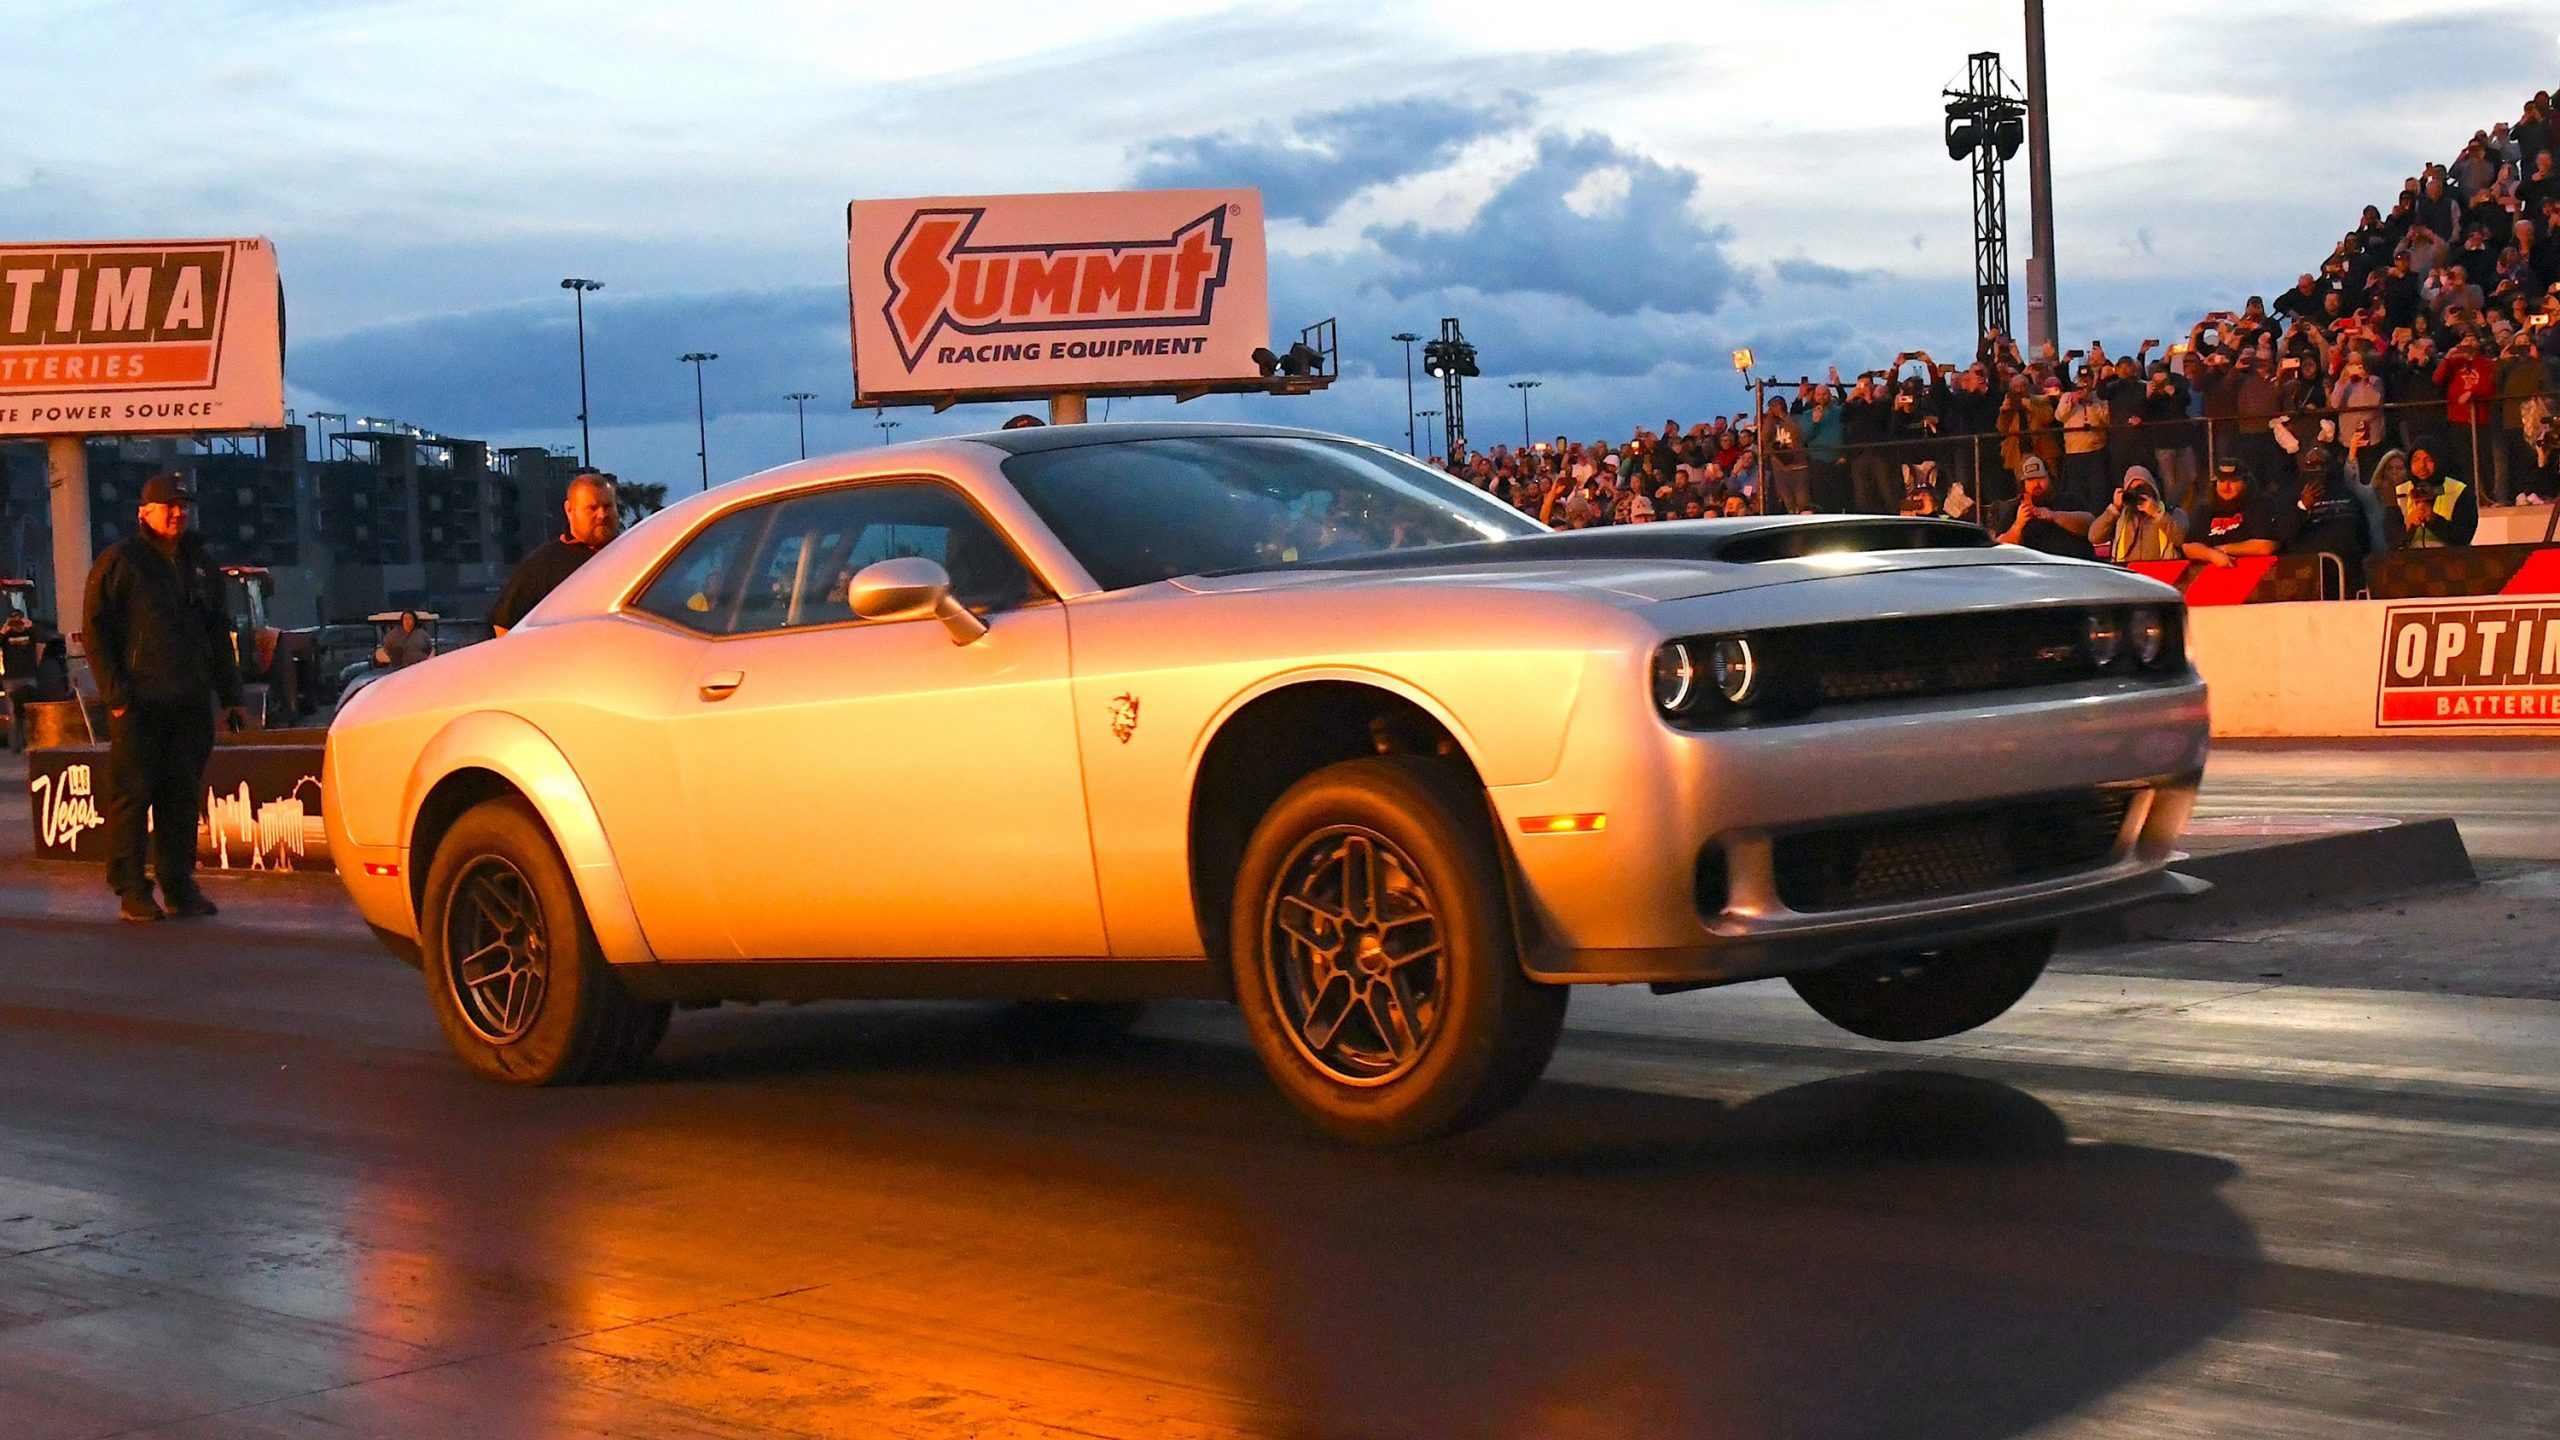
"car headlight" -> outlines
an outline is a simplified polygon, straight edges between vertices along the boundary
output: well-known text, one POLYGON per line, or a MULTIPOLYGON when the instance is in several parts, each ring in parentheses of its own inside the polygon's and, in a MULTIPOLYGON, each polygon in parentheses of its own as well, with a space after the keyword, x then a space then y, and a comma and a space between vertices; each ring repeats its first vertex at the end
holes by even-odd
POLYGON ((1654 653, 1651 670, 1651 686, 1655 704, 1666 714, 1685 713, 1700 694, 1698 669, 1689 647, 1682 641, 1673 641, 1660 646, 1654 653))
POLYGON ((2161 612, 2151 609, 2137 609, 2131 613, 2128 626, 2130 643, 2135 660, 2142 668, 2149 669, 2160 662, 2166 651, 2169 627, 2161 612))
POLYGON ((1709 679, 1728 704, 1741 705, 1755 698, 1759 681, 1757 661, 1749 641, 1741 637, 1727 637, 1713 641, 1708 658, 1709 679))
POLYGON ((2092 663, 2099 670, 2110 669, 2123 654, 2126 640, 2126 627, 2122 616, 2115 611, 2093 611, 2085 617, 2083 624, 2083 649, 2092 663))

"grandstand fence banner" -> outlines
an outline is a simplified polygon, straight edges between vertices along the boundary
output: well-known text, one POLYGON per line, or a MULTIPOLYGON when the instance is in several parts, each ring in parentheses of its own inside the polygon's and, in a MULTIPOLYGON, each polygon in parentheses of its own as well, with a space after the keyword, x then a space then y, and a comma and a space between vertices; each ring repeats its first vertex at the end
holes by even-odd
POLYGON ((2486 603, 2389 607, 2385 619, 2376 714, 2378 727, 2473 727, 2510 729, 2526 725, 2560 731, 2560 596, 2546 604, 2486 603))
MULTIPOLYGON (((2525 545, 2434 547, 2392 552, 2367 559, 2365 581, 2370 598, 2381 600, 2478 596, 2560 595, 2560 547, 2525 545)), ((2321 555, 2241 557, 2227 568, 2191 561, 2141 561, 2128 564, 2129 569, 2180 588, 2190 608, 2324 599, 2321 555)))
POLYGON ((284 421, 282 297, 275 252, 263 238, 0 244, 0 436, 202 433, 279 427, 284 421))
MULTIPOLYGON (((199 864, 216 869, 280 873, 302 871, 328 873, 334 868, 324 828, 320 776, 323 753, 320 732, 261 732, 253 739, 227 736, 215 746, 206 768, 197 838, 199 864)), ((28 753, 28 787, 37 859, 105 863, 104 812, 108 749, 104 744, 39 748, 28 753)))
POLYGON ((1175 190, 854 201, 848 210, 848 275, 857 406, 1043 397, 1064 392, 1095 394, 1173 393, 1259 378, 1253 352, 1270 343, 1262 199, 1254 190, 1175 190))

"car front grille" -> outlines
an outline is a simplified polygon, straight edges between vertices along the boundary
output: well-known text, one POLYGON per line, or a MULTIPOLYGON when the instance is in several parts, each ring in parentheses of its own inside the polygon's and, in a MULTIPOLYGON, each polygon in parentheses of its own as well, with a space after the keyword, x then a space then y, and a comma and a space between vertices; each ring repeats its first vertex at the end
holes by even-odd
POLYGON ((1976 810, 1835 827, 1780 836, 1773 842, 1775 879, 1780 900, 1793 910, 1815 912, 1965 894, 2065 875, 2099 866, 2112 856, 2137 792, 2130 788, 2109 788, 1976 810))
POLYGON ((1771 674, 1797 677, 1810 704, 1835 704, 2016 689, 2089 679, 2098 673, 2082 646, 2083 611, 2072 609, 2029 609, 1988 613, 1864 621, 1772 632, 1766 636, 1771 674))

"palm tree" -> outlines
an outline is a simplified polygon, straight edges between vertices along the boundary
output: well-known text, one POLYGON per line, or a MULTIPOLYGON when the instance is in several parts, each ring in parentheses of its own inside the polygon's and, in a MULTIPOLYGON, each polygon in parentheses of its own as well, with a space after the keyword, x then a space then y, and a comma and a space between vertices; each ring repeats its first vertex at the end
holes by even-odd
POLYGON ((628 526, 663 508, 667 502, 667 486, 662 483, 629 482, 616 487, 618 505, 623 525, 628 526))

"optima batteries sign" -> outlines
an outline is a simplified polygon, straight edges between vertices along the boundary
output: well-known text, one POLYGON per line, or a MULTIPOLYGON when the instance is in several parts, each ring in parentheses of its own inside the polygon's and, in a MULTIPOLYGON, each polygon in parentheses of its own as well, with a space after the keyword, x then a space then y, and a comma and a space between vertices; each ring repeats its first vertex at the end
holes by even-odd
POLYGON ((2387 611, 2377 719, 2380 727, 2430 727, 2549 725, 2560 730, 2560 601, 2535 604, 2514 603, 2393 606, 2387 611))
POLYGON ((0 245, 0 435, 71 435, 232 430, 277 426, 283 422, 282 323, 279 281, 273 248, 260 239, 0 245))
POLYGON ((1268 343, 1267 277, 1260 196, 1252 190, 1194 190, 858 201, 850 205, 848 254, 857 404, 960 398, 1031 398, 1061 391, 1125 393, 1256 376, 1251 354, 1268 343))

